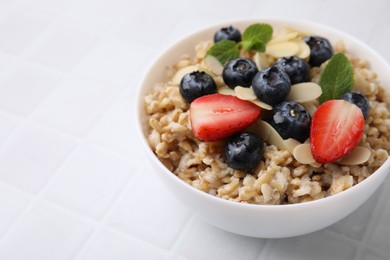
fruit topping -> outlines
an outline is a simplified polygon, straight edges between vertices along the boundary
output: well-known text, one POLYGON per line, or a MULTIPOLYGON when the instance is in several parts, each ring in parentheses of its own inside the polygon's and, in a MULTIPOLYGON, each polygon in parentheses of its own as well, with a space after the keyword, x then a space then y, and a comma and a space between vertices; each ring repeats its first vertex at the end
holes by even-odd
POLYGON ((333 53, 333 49, 329 41, 325 38, 318 36, 306 36, 302 39, 309 45, 310 49, 310 55, 309 64, 314 67, 320 66, 321 64, 332 57, 333 53))
POLYGON ((272 115, 270 119, 270 124, 280 135, 284 139, 292 138, 297 140, 302 143, 309 137, 310 133, 310 129, 311 117, 307 110, 304 107, 297 103, 292 101, 283 102, 275 106, 272 111, 272 115))
POLYGON ((361 110, 355 105, 343 100, 329 100, 320 105, 314 114, 312 118, 310 134, 311 148, 312 153, 315 160, 320 163, 328 163, 333 162, 350 153, 360 141, 363 132, 364 124, 364 118, 361 110))
POLYGON ((364 118, 367 118, 370 110, 370 106, 368 101, 366 97, 363 95, 357 92, 346 92, 348 93, 343 94, 340 98, 358 106, 362 111, 364 118))
POLYGON ((289 57, 284 57, 277 60, 274 65, 284 72, 289 76, 292 85, 293 84, 300 83, 306 81, 308 76, 309 70, 309 66, 306 61, 303 60, 297 57, 291 56, 287 56, 289 57))
POLYGON ((215 33, 214 38, 214 42, 218 42, 222 40, 231 40, 236 42, 240 42, 241 40, 241 32, 237 29, 231 26, 227 27, 222 28, 215 33))
POLYGON ((242 100, 234 96, 218 94, 213 94, 200 97, 192 102, 190 108, 190 118, 192 130, 195 137, 203 141, 217 141, 227 137, 235 133, 243 130, 251 125, 259 118, 261 111, 259 107, 248 101, 242 100))
POLYGON ((260 100, 272 106, 282 102, 287 96, 290 91, 291 87, 291 83, 288 75, 278 68, 274 66, 269 68, 259 71, 255 76, 252 82, 252 87, 255 94, 260 100))
POLYGON ((230 137, 230 138, 226 145, 225 152, 225 162, 232 168, 243 171, 250 172, 254 171, 259 163, 263 156, 263 144, 262 140, 258 138, 255 134, 248 132, 244 132, 240 133, 237 133, 230 137))
POLYGON ((179 91, 182 97, 189 103, 190 103, 197 98, 205 95, 212 94, 217 92, 217 87, 215 82, 212 77, 204 72, 200 71, 197 71, 184 75, 180 83, 179 91))
POLYGON ((236 58, 228 62, 224 68, 222 75, 224 81, 226 85, 233 89, 237 86, 250 87, 252 83, 254 77, 258 71, 256 64, 251 60, 243 58, 236 58))

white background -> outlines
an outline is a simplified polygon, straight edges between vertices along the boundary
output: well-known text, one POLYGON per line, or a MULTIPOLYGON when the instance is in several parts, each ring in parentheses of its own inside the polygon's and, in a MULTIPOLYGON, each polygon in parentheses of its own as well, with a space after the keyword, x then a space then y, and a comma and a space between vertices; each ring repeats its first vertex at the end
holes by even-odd
POLYGON ((390 259, 390 178, 362 207, 342 221, 322 231, 296 238, 271 240, 242 237, 219 230, 205 223, 177 202, 159 182, 148 163, 135 133, 134 98, 142 73, 154 57, 177 39, 207 25, 234 19, 273 17, 306 19, 338 28, 358 38, 371 46, 390 63, 390 1, 384 0, 324 0, 320 1, 308 0, 215 0, 167 0, 163 1, 141 0, 0 0, 0 259, 12 260, 113 259, 357 259, 390 259))

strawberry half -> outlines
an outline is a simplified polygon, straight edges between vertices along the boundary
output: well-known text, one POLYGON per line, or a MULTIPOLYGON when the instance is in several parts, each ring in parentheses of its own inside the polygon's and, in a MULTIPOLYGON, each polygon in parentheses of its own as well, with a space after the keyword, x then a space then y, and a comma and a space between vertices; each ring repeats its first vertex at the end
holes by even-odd
POLYGON ((314 159, 321 164, 333 162, 347 154, 359 143, 362 136, 364 125, 365 124, 362 112, 356 105, 343 100, 329 100, 320 105, 313 115, 311 125, 310 135, 311 151, 314 159))
POLYGON ((213 94, 211 95, 206 95, 198 98, 191 103, 190 110, 190 117, 193 134, 198 139, 205 141, 217 141, 227 137, 235 133, 243 130, 251 125, 259 118, 261 111, 259 107, 248 101, 242 100, 234 96, 218 94, 213 94))

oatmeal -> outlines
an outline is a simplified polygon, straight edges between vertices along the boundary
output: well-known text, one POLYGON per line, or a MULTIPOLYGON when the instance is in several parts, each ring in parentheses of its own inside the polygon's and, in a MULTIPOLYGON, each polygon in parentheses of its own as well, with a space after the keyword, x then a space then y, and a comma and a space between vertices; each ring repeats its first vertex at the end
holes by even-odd
MULTIPOLYGON (((171 80, 156 84, 150 94, 145 97, 145 108, 149 117, 150 132, 148 138, 149 145, 162 163, 179 178, 198 189, 221 198, 244 203, 259 204, 287 204, 304 202, 320 199, 343 191, 362 181, 369 176, 387 160, 390 149, 390 100, 389 95, 380 84, 375 73, 371 71, 367 62, 349 54, 340 40, 331 46, 323 37, 315 38, 290 29, 276 32, 261 46, 245 48, 248 43, 243 34, 242 42, 234 28, 229 27, 234 39, 226 38, 226 32, 218 32, 218 40, 229 39, 224 43, 231 44, 230 49, 235 49, 237 57, 226 60, 216 59, 210 54, 210 50, 215 44, 211 41, 200 42, 195 48, 195 56, 186 55, 167 71, 171 80), (345 127, 356 128, 356 122, 361 122, 361 132, 352 133, 355 143, 345 144, 350 150, 333 158, 328 157, 335 155, 320 149, 319 155, 313 152, 313 143, 324 131, 313 132, 313 124, 319 124, 322 130, 331 119, 318 118, 321 110, 326 112, 334 107, 350 111, 345 121, 345 127), (353 81, 353 91, 364 97, 368 105, 367 109, 340 100, 320 101, 323 95, 324 72, 336 54, 343 54, 351 65, 353 81), (244 129, 236 129, 229 124, 230 117, 220 119, 229 125, 229 129, 220 129, 212 134, 194 131, 198 126, 195 119, 197 111, 189 112, 197 106, 207 107, 222 95, 234 98, 233 103, 251 114, 237 115, 242 120, 244 129), (241 165, 235 163, 226 150, 236 133, 254 133, 261 141, 256 150, 250 150, 246 157, 250 160, 253 155, 262 155, 241 165), (293 111, 303 116, 298 123, 294 121, 295 131, 275 123, 276 111, 293 111), (278 77, 278 91, 273 94, 261 93, 264 84, 263 79, 257 79, 266 73, 278 77), (193 83, 189 77, 186 84, 185 77, 195 71, 199 72, 195 76, 211 82, 207 87, 194 90, 193 83), (232 70, 226 75, 229 66, 243 66, 250 75, 237 79, 232 70), (322 41, 322 50, 318 56, 312 55, 315 51, 311 45, 322 41), (273 69, 287 63, 296 64, 293 70, 273 69), (204 104, 196 99, 207 96, 209 102, 204 98, 204 104), (259 114, 252 105, 259 109, 259 114), (233 59, 236 63, 230 64, 233 59), (186 87, 192 90, 187 92, 186 87)), ((355 94, 346 94, 345 101, 356 99, 355 94)), ((249 134, 245 138, 252 140, 249 134)), ((323 145, 323 139, 318 144, 323 145)), ((281 112, 277 115, 285 115, 281 112)))

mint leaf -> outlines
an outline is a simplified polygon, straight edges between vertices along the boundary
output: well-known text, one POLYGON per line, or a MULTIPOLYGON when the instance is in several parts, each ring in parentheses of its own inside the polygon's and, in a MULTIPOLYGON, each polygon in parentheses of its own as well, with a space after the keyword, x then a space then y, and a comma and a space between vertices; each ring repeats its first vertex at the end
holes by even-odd
POLYGON ((209 55, 213 56, 218 59, 219 62, 223 65, 230 60, 239 57, 240 50, 239 49, 239 44, 233 41, 229 40, 221 40, 213 45, 207 52, 207 55, 209 55))
POLYGON ((322 94, 319 98, 319 102, 322 103, 328 100, 335 99, 339 98, 342 94, 352 90, 353 85, 354 81, 353 76, 353 69, 351 64, 345 55, 341 53, 334 55, 326 66, 320 78, 319 84, 322 89, 322 94))
POLYGON ((242 47, 248 50, 252 50, 260 52, 264 52, 266 43, 272 38, 273 29, 270 25, 263 23, 257 23, 251 25, 244 30, 242 37, 242 41, 241 43, 242 47))
POLYGON ((241 43, 242 47, 248 50, 254 50, 258 52, 264 52, 265 50, 265 43, 261 41, 254 39, 256 40, 250 41, 242 41, 241 43))

